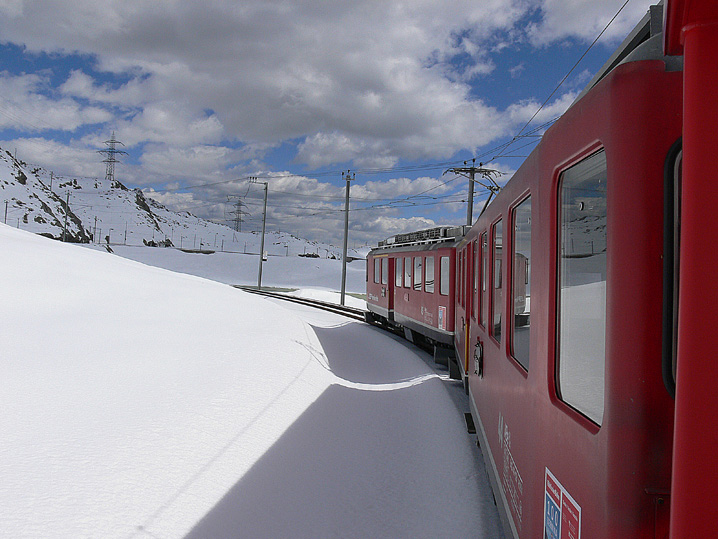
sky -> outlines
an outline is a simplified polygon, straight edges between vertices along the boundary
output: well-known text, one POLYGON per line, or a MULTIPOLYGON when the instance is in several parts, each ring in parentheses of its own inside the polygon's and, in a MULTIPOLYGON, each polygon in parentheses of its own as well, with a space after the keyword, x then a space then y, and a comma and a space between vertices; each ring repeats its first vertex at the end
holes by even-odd
MULTIPOLYGON (((499 183, 507 181, 539 139, 535 136, 521 137, 505 150, 501 146, 518 134, 538 135, 562 113, 649 8, 651 0, 630 0, 599 40, 556 91, 557 86, 623 5, 625 0, 424 0, 381 2, 374 0, 297 1, 267 0, 133 0, 97 2, 86 0, 1 0, 0 5, 0 147, 52 177, 105 178, 104 149, 114 133, 122 154, 114 177, 129 187, 138 187, 172 209, 231 224, 239 200, 246 228, 261 229, 263 185, 249 181, 268 182, 267 229, 289 231, 311 240, 341 243, 343 236, 345 172, 352 173, 349 242, 371 244, 397 233, 440 225, 462 224, 466 219, 467 180, 448 171, 473 160, 501 173, 499 183)), ((487 195, 477 189, 475 206, 487 195)))

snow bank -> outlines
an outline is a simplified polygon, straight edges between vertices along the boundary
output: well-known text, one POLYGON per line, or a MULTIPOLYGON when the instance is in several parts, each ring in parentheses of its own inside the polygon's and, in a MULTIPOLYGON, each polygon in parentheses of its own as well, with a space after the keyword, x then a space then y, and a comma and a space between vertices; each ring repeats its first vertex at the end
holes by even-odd
MULTIPOLYGON (((177 249, 122 246, 112 245, 115 254, 150 265, 206 278, 224 283, 253 286, 257 284, 259 256, 240 253, 216 252, 210 254, 188 253, 177 249)), ((268 287, 298 288, 303 287, 320 287, 327 290, 339 290, 341 285, 341 261, 322 258, 317 259, 294 256, 269 256, 267 261, 263 263, 263 272, 262 285, 268 287)), ((347 264, 347 291, 354 293, 365 293, 365 260, 355 260, 347 264)), ((90 245, 85 248, 104 250, 102 246, 90 245)))
POLYGON ((17 538, 58 537, 298 537, 339 536, 378 537, 497 536, 497 521, 484 473, 441 379, 402 342, 380 334, 375 328, 324 314, 299 315, 269 300, 193 276, 176 274, 111 255, 52 241, 0 225, 0 247, 4 256, 0 277, 5 292, 0 314, 0 408, 0 508, 0 536, 17 538))
MULTIPOLYGON (((288 295, 309 299, 322 301, 339 305, 341 302, 341 294, 337 292, 322 289, 308 288, 303 288, 289 293, 288 295)), ((366 302, 367 301, 345 294, 345 306, 363 309, 367 309, 366 302)))

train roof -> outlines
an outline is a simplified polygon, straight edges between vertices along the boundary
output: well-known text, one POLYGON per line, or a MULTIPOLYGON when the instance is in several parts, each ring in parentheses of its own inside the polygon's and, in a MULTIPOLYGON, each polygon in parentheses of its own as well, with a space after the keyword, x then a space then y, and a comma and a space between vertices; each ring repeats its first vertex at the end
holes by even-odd
POLYGON ((466 225, 455 227, 445 226, 432 228, 404 234, 398 234, 380 242, 373 251, 413 247, 423 247, 444 244, 451 244, 459 242, 465 235, 468 231, 470 227, 466 225))
POLYGON ((650 6, 646 14, 599 70, 574 101, 572 105, 578 102, 585 95, 601 80, 616 67, 624 62, 651 59, 660 59, 665 61, 668 70, 682 71, 682 56, 670 57, 664 56, 662 44, 663 20, 664 0, 660 0, 656 5, 650 6))

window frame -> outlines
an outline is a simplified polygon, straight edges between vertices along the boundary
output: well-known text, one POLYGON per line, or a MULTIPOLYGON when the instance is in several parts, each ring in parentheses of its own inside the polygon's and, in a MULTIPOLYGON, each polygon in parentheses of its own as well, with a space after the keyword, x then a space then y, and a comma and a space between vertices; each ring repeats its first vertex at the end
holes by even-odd
POLYGON ((490 244, 491 254, 490 258, 491 274, 491 287, 489 293, 489 334, 492 339, 497 345, 501 345, 503 341, 504 308, 505 298, 503 290, 503 270, 505 265, 503 262, 503 247, 505 235, 503 228, 503 214, 492 223, 490 228, 491 234, 491 240, 490 244), (496 229, 500 226, 501 232, 501 256, 497 258, 496 233, 496 229), (499 317, 499 330, 497 335, 495 319, 496 321, 497 306, 499 317), (497 289, 502 291, 497 299, 497 289), (497 271, 497 262, 499 263, 498 272, 497 271))
POLYGON ((488 303, 486 290, 488 273, 489 248, 488 243, 488 230, 483 230, 479 235, 479 240, 481 245, 480 250, 480 254, 481 258, 480 265, 479 300, 479 315, 478 324, 484 329, 486 329, 486 320, 488 319, 487 308, 488 303))
POLYGON ((424 265, 424 292, 432 294, 435 292, 435 278, 436 274, 435 267, 435 257, 433 254, 425 256, 424 265), (431 267, 431 282, 429 279, 429 267, 431 267), (428 262, 431 261, 431 264, 428 262))
POLYGON ((404 256, 404 288, 411 289, 412 287, 412 257, 408 256, 404 256))
POLYGON ((413 289, 416 291, 422 291, 423 285, 423 273, 422 269, 424 256, 421 255, 413 257, 413 289))
MULTIPOLYGON (((555 395, 559 404, 573 417, 591 432, 597 433, 605 421, 606 413, 606 385, 608 380, 605 369, 608 362, 607 351, 608 320, 607 311, 609 293, 608 270, 608 264, 606 264, 606 287, 604 301, 604 327, 603 386, 603 404, 600 421, 593 418, 585 411, 585 406, 566 400, 561 387, 562 319, 562 280, 563 274, 562 267, 563 231, 563 189, 566 172, 600 154, 604 155, 605 163, 606 185, 608 181, 608 159, 604 146, 596 145, 556 170, 555 181, 554 201, 555 207, 555 230, 556 246, 553 255, 554 288, 553 301, 555 308, 553 319, 554 328, 553 379, 555 395)), ((606 252, 608 258, 608 217, 606 217, 606 252)), ((608 202, 608 184, 606 189, 606 202, 608 202)), ((606 215, 610 212, 607 206, 606 215)))
MULTIPOLYGON (((521 196, 518 200, 512 207, 510 211, 511 231, 511 246, 510 257, 507 258, 511 265, 509 278, 510 296, 508 304, 509 308, 509 355, 523 371, 527 373, 530 367, 530 342, 531 338, 530 317, 529 320, 529 337, 528 356, 524 362, 516 353, 515 346, 516 322, 516 307, 515 300, 517 269, 517 261, 516 252, 517 242, 516 223, 517 215, 521 206, 532 199, 530 191, 521 196)), ((530 291, 530 276, 531 270, 530 265, 532 256, 531 251, 533 236, 533 230, 531 226, 529 228, 529 258, 526 259, 526 270, 524 273, 524 283, 530 291)), ((530 225, 532 225, 533 206, 531 206, 529 216, 531 220, 530 225)))
POLYGON ((440 256, 439 263, 439 272, 440 282, 439 293, 441 296, 448 297, 451 291, 451 277, 450 256, 440 256))

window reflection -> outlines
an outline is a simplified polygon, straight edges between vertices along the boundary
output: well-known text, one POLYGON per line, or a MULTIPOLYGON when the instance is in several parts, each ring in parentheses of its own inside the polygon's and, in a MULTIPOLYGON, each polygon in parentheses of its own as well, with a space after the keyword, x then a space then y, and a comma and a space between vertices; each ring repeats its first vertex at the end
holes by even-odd
POLYGON ((492 306, 492 335, 497 341, 501 342, 502 327, 501 325, 503 297, 502 288, 502 251, 503 231, 502 233, 503 224, 501 220, 494 225, 493 234, 493 271, 492 306))
POLYGON ((595 422, 601 425, 604 409, 607 258, 607 170, 605 152, 601 151, 561 174, 561 204, 560 279, 559 302, 559 386, 562 399, 595 422))
POLYGON ((434 293, 434 257, 432 256, 430 257, 426 257, 425 280, 425 291, 428 293, 434 293))
POLYGON ((440 259, 440 294, 447 296, 450 290, 450 262, 449 257, 443 255, 440 259))
POLYGON ((530 312, 531 294, 530 283, 531 261, 531 199, 527 197, 516 209, 514 213, 514 252, 512 274, 513 313, 514 319, 512 341, 512 352, 514 357, 525 369, 529 369, 530 341, 530 312))
POLYGON ((421 290, 422 286, 422 257, 414 257, 414 290, 421 290))

